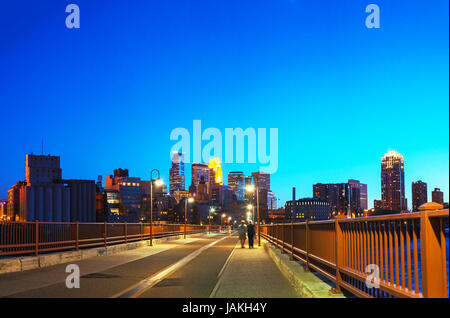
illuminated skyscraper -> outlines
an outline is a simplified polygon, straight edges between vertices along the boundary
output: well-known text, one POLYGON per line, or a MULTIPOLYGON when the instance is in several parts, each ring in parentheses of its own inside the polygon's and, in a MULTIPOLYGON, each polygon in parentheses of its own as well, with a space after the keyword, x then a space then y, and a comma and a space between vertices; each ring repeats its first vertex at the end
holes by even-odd
POLYGON ((257 172, 253 172, 252 175, 254 182, 255 186, 261 189, 264 189, 268 191, 270 190, 270 175, 271 174, 259 171, 257 172))
POLYGON ((382 157, 381 166, 381 189, 383 208, 390 210, 407 210, 407 204, 405 196, 404 171, 404 167, 403 156, 394 151, 389 151, 382 157))
POLYGON ((244 175, 242 171, 233 171, 228 174, 228 185, 235 191, 237 200, 240 201, 244 201, 245 190, 245 186, 244 175))
POLYGON ((185 189, 185 181, 184 158, 184 154, 175 152, 173 155, 172 160, 172 166, 169 170, 169 178, 170 194, 172 194, 176 191, 184 191, 185 189))
POLYGON ((203 163, 194 163, 192 164, 191 173, 191 185, 195 186, 195 191, 197 194, 199 184, 203 176, 203 182, 206 184, 210 183, 209 182, 209 176, 210 172, 207 164, 203 163))
POLYGON ((212 193, 212 189, 217 185, 223 185, 223 178, 220 159, 216 158, 212 158, 209 162, 208 167, 210 172, 209 177, 209 184, 208 191, 211 196, 212 193))
POLYGON ((426 183, 419 180, 419 181, 416 182, 412 182, 412 210, 414 211, 418 211, 419 206, 425 203, 427 203, 427 185, 426 183))
POLYGON ((348 182, 354 189, 359 189, 360 203, 360 209, 363 210, 368 209, 368 205, 367 188, 367 184, 360 183, 360 181, 351 179, 349 179, 348 182))

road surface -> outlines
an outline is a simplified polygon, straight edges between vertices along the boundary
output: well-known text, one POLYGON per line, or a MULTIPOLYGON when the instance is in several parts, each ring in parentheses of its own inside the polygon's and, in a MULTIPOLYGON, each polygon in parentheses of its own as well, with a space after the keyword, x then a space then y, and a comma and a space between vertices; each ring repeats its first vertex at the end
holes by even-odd
POLYGON ((74 262, 80 269, 80 288, 66 288, 66 264, 62 264, 30 271, 0 275, 0 297, 38 297, 125 298, 147 297, 156 298, 196 298, 219 297, 223 298, 236 297, 297 297, 293 288, 262 248, 249 249, 240 247, 237 236, 217 233, 196 235, 186 239, 168 241, 157 245, 124 252, 117 255, 101 256, 74 262))

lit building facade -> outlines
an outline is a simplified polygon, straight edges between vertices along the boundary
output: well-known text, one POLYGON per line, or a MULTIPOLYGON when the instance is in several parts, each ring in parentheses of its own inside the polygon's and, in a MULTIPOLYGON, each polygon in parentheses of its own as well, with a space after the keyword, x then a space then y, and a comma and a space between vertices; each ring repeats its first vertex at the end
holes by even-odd
POLYGON ((292 220, 299 222, 303 222, 307 220, 326 220, 330 219, 331 213, 331 205, 326 201, 319 198, 303 198, 295 200, 296 206, 294 210, 293 207, 292 200, 286 202, 285 209, 285 213, 290 216, 292 220))
POLYGON ((337 216, 338 215, 345 216, 349 217, 358 215, 361 211, 360 204, 360 193, 358 188, 354 188, 351 184, 347 183, 341 183, 325 184, 319 183, 313 185, 313 198, 319 198, 327 202, 331 205, 332 214, 337 216))
POLYGON ((365 210, 368 209, 368 201, 367 184, 360 183, 360 181, 359 180, 349 179, 348 182, 354 189, 359 189, 360 203, 360 208, 361 210, 365 210))
POLYGON ((267 193, 267 197, 268 203, 267 201, 268 209, 269 210, 276 210, 277 208, 277 198, 273 192, 272 191, 268 191, 267 193))
POLYGON ((128 170, 118 169, 114 171, 114 175, 107 175, 104 188, 106 190, 115 190, 118 194, 120 202, 120 215, 124 215, 128 217, 129 222, 138 222, 141 218, 141 182, 140 178, 128 176, 128 170))
POLYGON ((244 175, 242 171, 233 171, 228 174, 228 185, 233 188, 236 194, 236 197, 237 201, 244 201, 245 197, 245 184, 244 175))
POLYGON ((0 221, 4 221, 7 220, 7 199, 4 199, 0 200, 0 221))
POLYGON ((193 163, 191 169, 191 186, 194 186, 194 192, 198 192, 198 186, 201 180, 203 179, 204 183, 209 184, 209 179, 210 171, 208 165, 204 163, 193 163))
POLYGON ((266 189, 264 190, 270 191, 270 175, 271 174, 259 171, 257 172, 253 172, 252 175, 255 187, 257 187, 261 189, 266 189))
POLYGON ((420 181, 412 182, 412 211, 419 211, 419 206, 425 203, 427 203, 427 185, 426 183, 419 180, 420 181))
POLYGON ((170 193, 172 194, 176 191, 185 191, 185 174, 184 157, 183 153, 174 152, 172 158, 172 166, 169 170, 169 181, 170 193))
POLYGON ((407 203, 405 195, 404 170, 404 165, 403 156, 394 151, 389 151, 382 157, 381 164, 381 199, 383 203, 383 208, 389 210, 395 210, 402 211, 407 210, 407 203))

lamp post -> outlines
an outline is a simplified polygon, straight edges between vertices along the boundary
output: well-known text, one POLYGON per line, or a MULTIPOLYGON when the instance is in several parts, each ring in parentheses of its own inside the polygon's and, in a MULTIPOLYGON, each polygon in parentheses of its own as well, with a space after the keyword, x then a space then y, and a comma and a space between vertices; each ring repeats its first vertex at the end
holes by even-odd
POLYGON ((150 175, 150 222, 150 246, 152 246, 153 232, 152 225, 153 227, 153 180, 154 182, 155 180, 155 185, 159 186, 163 184, 163 182, 161 178, 160 179, 160 174, 159 170, 155 169, 152 169, 150 175), (154 172, 156 171, 158 176, 157 179, 154 180, 153 177, 153 172, 154 172))
POLYGON ((211 235, 211 221, 212 217, 211 212, 214 213, 215 211, 216 210, 212 207, 211 209, 210 207, 208 219, 209 219, 209 232, 211 235))
POLYGON ((221 216, 221 227, 223 231, 223 225, 224 219, 226 216, 226 215, 224 212, 221 216))
POLYGON ((250 212, 251 210, 251 219, 254 223, 254 206, 250 204, 247 206, 247 208, 249 211, 250 212))
POLYGON ((190 203, 194 202, 194 198, 190 197, 189 198, 185 198, 185 215, 184 222, 185 220, 184 225, 184 239, 186 239, 186 233, 187 217, 187 211, 188 203, 190 203))
POLYGON ((257 186, 249 185, 247 186, 246 187, 246 191, 251 192, 252 192, 256 191, 256 195, 257 215, 257 226, 258 242, 258 246, 261 246, 260 227, 259 208, 259 190, 257 186))

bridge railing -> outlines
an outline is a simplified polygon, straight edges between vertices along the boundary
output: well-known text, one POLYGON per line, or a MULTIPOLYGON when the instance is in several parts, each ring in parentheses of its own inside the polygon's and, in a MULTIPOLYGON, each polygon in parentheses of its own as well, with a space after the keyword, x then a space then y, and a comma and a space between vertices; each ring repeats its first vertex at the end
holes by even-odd
MULTIPOLYGON (((31 254, 38 255, 39 253, 62 250, 77 250, 80 248, 95 247, 150 239, 150 223, 80 223, 76 222, 70 223, 40 222, 36 221, 34 222, 0 222, 0 256, 23 255, 31 254)), ((152 238, 158 238, 169 236, 178 235, 184 233, 184 224, 160 224, 154 223, 152 227, 152 238)), ((196 225, 186 225, 186 234, 199 233, 210 229, 217 230, 220 226, 196 225)))
POLYGON ((449 209, 444 210, 424 211, 413 213, 322 221, 310 221, 299 223, 270 224, 261 226, 261 235, 291 255, 291 259, 295 259, 304 263, 307 269, 316 271, 336 283, 336 291, 340 292, 342 288, 360 297, 412 297, 416 298, 429 297, 448 297, 447 266, 446 258, 445 219, 449 217, 449 209))

